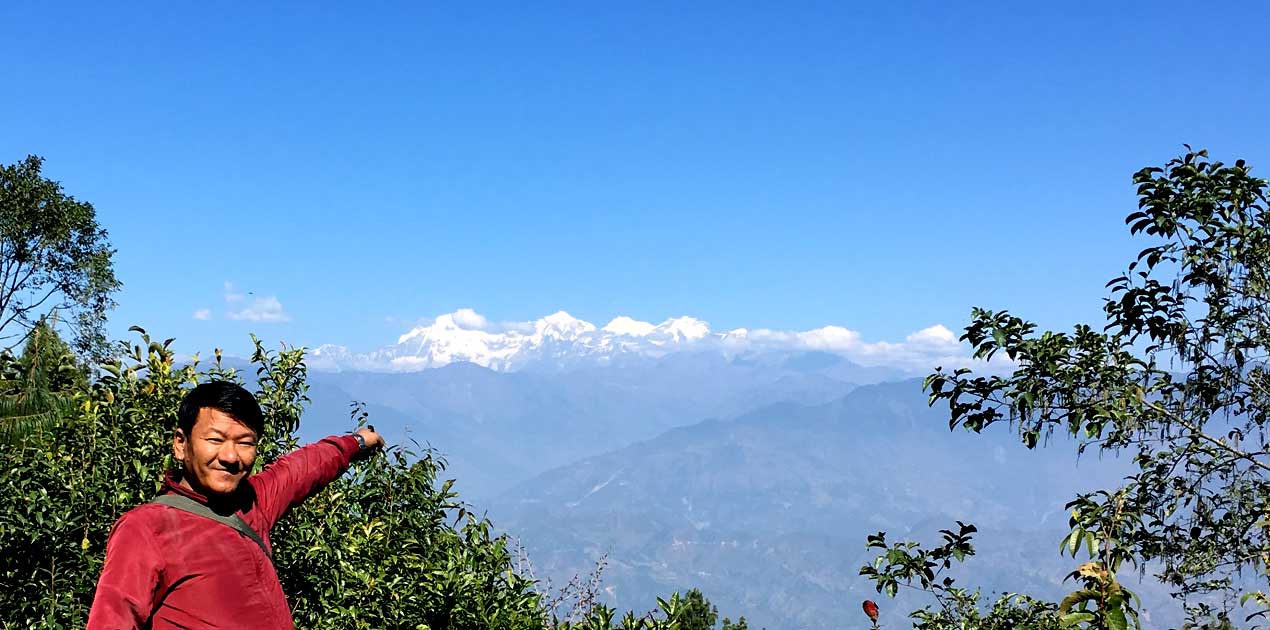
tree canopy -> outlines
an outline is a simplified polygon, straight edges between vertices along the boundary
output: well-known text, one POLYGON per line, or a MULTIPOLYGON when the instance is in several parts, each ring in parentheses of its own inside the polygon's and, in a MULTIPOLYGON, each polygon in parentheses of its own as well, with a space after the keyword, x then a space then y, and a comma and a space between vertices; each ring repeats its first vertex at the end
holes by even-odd
POLYGON ((121 285, 114 275, 112 259, 114 253, 105 230, 98 225, 94 206, 66 194, 59 183, 46 178, 41 173, 43 159, 32 155, 15 164, 0 166, 0 348, 13 349, 22 343, 37 324, 56 312, 59 319, 73 330, 72 344, 81 355, 101 357, 106 350, 104 327, 106 314, 115 304, 111 296, 121 285))
MULTIPOLYGON (((1243 160, 1227 165, 1191 148, 1162 167, 1145 167, 1133 176, 1140 203, 1125 219, 1131 233, 1149 242, 1107 286, 1104 326, 1078 325, 1071 332, 1037 331, 1035 324, 1008 312, 975 308, 963 338, 980 360, 1004 355, 1015 368, 1008 376, 978 375, 969 369, 938 370, 926 380, 932 404, 947 403, 951 426, 979 432, 994 424, 1010 423, 1028 449, 1036 447, 1057 431, 1081 440, 1081 449, 1103 449, 1130 456, 1137 469, 1120 486, 1076 497, 1069 505, 1071 530, 1062 548, 1073 557, 1085 552, 1089 559, 1069 575, 1080 587, 1055 608, 1040 606, 1037 619, 1057 613, 1065 624, 1118 629, 1137 620, 1134 597, 1115 578, 1121 569, 1149 570, 1170 587, 1184 607, 1192 628, 1226 625, 1243 602, 1257 605, 1243 612, 1247 621, 1266 616, 1270 601, 1270 426, 1270 215, 1267 211, 1267 180, 1255 177, 1243 160)), ((910 543, 885 544, 884 534, 869 543, 888 552, 864 572, 875 579, 879 590, 893 591, 896 580, 936 592, 945 620, 957 618, 947 586, 932 579, 932 568, 946 567, 961 534, 950 531, 944 546, 928 551, 910 543)), ((966 540, 956 559, 974 552, 966 540)))

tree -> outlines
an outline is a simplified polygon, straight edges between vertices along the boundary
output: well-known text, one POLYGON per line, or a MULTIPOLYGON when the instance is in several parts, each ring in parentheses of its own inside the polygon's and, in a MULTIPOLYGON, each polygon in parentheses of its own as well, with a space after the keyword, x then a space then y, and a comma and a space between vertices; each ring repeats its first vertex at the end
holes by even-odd
MULTIPOLYGON (((681 601, 681 613, 678 618, 679 630, 714 630, 715 625, 719 618, 717 607, 707 600, 699 589, 693 588, 684 595, 681 601)), ((732 622, 730 618, 724 617, 720 626, 720 630, 748 630, 748 623, 744 617, 740 617, 737 622, 732 622)))
POLYGON ((1134 175, 1140 207, 1125 219, 1131 233, 1151 241, 1108 286, 1104 327, 1079 325, 1071 332, 1037 332, 1035 325, 1006 311, 975 309, 962 337, 980 360, 1004 354, 1016 367, 1006 376, 977 375, 968 369, 938 370, 926 380, 932 404, 947 403, 951 426, 978 432, 994 424, 1010 423, 1027 448, 1035 448, 1055 431, 1080 439, 1082 452, 1090 448, 1129 454, 1137 468, 1121 487, 1078 496, 1069 504, 1071 532, 1062 547, 1074 557, 1083 550, 1090 558, 1070 575, 1082 585, 1059 605, 1066 622, 1118 629, 1135 620, 1133 597, 1115 580, 1118 569, 1152 570, 1183 603, 1190 627, 1218 627, 1244 601, 1259 606, 1245 620, 1266 616, 1270 603, 1270 430, 1270 214, 1267 210, 1267 181, 1253 176, 1242 159, 1228 166, 1188 147, 1186 153, 1161 167, 1144 168, 1134 175))
POLYGON ((887 545, 885 531, 868 537, 867 548, 884 550, 872 564, 860 567, 860 574, 874 581, 878 592, 894 597, 902 585, 926 592, 935 600, 935 605, 911 612, 909 616, 918 630, 960 630, 968 628, 980 630, 1059 630, 1065 626, 1057 605, 1014 593, 1004 593, 986 610, 982 610, 983 597, 980 590, 958 586, 955 579, 946 574, 955 561, 960 562, 975 553, 971 540, 977 529, 974 525, 957 522, 957 530, 941 530, 942 544, 929 549, 916 542, 904 541, 887 545))
POLYGON ((74 332, 73 345, 80 354, 101 357, 106 348, 104 329, 105 315, 115 304, 111 296, 121 285, 114 275, 112 263, 113 251, 106 231, 98 225, 93 206, 65 194, 60 184, 41 176, 43 159, 33 155, 20 162, 0 167, 0 347, 14 348, 22 343, 38 323, 56 311, 74 332))
POLYGON ((695 588, 688 591, 684 598, 684 615, 682 621, 682 630, 713 630, 718 618, 718 609, 706 599, 700 590, 695 588))
POLYGON ((12 444, 31 434, 47 430, 60 416, 71 413, 73 396, 88 387, 88 375, 69 347, 60 337, 53 326, 41 320, 31 331, 21 355, 16 358, 6 352, 0 354, 0 444, 12 444))
POLYGON ((69 345, 63 340, 53 324, 43 320, 36 324, 28 336, 22 352, 17 359, 17 365, 22 373, 22 388, 28 390, 38 389, 56 393, 70 394, 86 389, 89 384, 87 369, 78 359, 69 345))

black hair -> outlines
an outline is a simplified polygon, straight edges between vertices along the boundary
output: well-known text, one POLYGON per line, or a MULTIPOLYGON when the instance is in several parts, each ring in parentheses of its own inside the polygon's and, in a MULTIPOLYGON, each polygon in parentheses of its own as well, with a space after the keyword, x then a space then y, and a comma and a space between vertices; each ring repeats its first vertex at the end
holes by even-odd
POLYGON ((241 386, 229 381, 215 381, 198 385, 188 392, 180 403, 178 410, 178 428, 189 438, 201 409, 208 408, 216 409, 232 417, 254 431, 259 436, 263 434, 264 425, 263 414, 259 405, 254 396, 241 386))

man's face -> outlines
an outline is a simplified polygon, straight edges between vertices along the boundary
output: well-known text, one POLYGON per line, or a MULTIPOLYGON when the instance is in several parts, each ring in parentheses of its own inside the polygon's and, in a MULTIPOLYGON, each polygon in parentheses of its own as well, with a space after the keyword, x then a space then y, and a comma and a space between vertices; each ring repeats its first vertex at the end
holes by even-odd
POLYGON ((185 473, 182 478, 182 484, 210 498, 229 495, 237 489, 239 483, 250 472, 256 456, 256 433, 230 415, 213 408, 201 408, 189 436, 178 428, 174 434, 173 449, 174 457, 184 463, 185 473))

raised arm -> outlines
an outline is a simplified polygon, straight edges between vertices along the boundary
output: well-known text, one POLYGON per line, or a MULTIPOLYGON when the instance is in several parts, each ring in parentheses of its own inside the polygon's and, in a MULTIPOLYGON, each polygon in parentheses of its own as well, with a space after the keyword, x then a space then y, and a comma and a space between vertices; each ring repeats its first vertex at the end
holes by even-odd
MULTIPOLYGON (((248 478, 257 495, 257 507, 261 512, 256 518, 261 519, 266 531, 289 509, 319 491, 345 471, 353 459, 362 452, 360 442, 351 435, 328 437, 283 456, 258 474, 248 478)), ((368 452, 384 444, 382 438, 375 432, 362 429, 358 432, 366 441, 368 452)))

